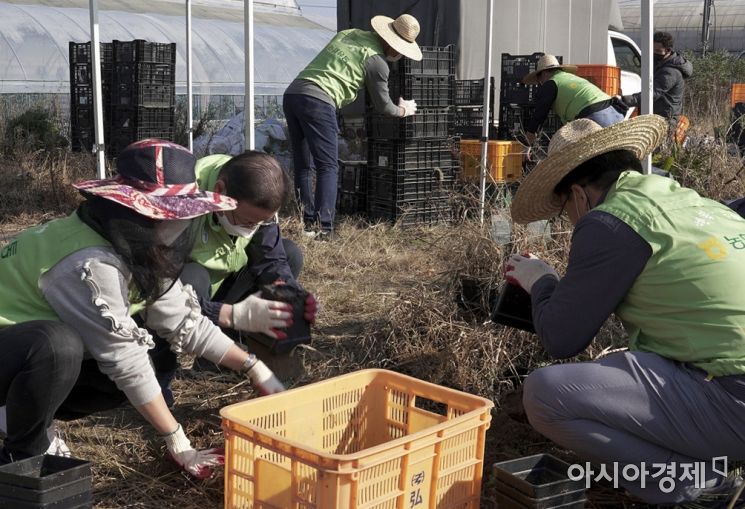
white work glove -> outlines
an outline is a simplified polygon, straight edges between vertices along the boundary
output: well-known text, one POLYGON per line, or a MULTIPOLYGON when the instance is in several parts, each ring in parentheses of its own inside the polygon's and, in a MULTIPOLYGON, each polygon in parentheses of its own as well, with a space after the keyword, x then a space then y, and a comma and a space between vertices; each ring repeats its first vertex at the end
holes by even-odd
POLYGON ((556 271, 548 264, 532 254, 522 255, 512 254, 505 263, 504 272, 504 277, 509 283, 517 285, 521 287, 530 294, 533 284, 545 275, 553 275, 558 281, 559 277, 556 271))
POLYGON ((286 328, 292 325, 293 310, 291 305, 284 302, 267 300, 260 297, 260 291, 232 305, 232 329, 248 332, 259 332, 276 339, 286 339, 286 334, 279 329, 286 328))
POLYGON ((401 96, 399 99, 398 106, 404 109, 404 113, 401 117, 413 116, 417 111, 417 105, 415 100, 404 100, 401 96))
POLYGON ((185 471, 197 479, 206 479, 212 475, 213 467, 224 465, 224 450, 219 448, 204 450, 197 450, 192 447, 180 424, 175 432, 162 436, 171 458, 185 471))
POLYGON ((246 372, 247 375, 252 384, 262 396, 273 394, 285 391, 285 387, 270 369, 261 360, 257 360, 246 372))

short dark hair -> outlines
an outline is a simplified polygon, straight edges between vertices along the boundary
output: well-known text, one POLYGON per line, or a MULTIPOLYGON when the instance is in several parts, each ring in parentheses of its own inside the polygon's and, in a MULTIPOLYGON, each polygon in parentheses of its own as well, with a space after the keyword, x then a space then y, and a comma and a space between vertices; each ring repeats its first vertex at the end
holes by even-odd
POLYGON ((279 210, 285 202, 289 186, 287 177, 283 169, 275 158, 263 152, 255 151, 247 151, 231 159, 220 169, 219 178, 225 183, 225 194, 239 201, 246 201, 253 205, 269 211, 279 210))
POLYGON ((670 33, 666 32, 659 31, 654 33, 653 38, 653 42, 661 44, 666 50, 673 50, 674 41, 673 37, 670 33))
POLYGON ((626 150, 616 150, 601 154, 579 165, 568 174, 555 186, 554 191, 558 196, 566 196, 574 183, 582 186, 590 185, 602 191, 607 191, 617 180, 621 173, 630 170, 642 172, 642 163, 633 152, 626 150))

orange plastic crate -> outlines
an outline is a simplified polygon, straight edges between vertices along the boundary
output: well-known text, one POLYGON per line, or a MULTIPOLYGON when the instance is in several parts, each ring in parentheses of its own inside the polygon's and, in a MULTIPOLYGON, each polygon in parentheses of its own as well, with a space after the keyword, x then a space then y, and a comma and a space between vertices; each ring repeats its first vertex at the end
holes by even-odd
POLYGON ((479 509, 485 437, 490 422, 492 401, 385 370, 363 370, 285 392, 232 405, 221 409, 226 446, 225 475, 225 509, 392 509, 413 507, 417 509, 479 509))
POLYGON ((731 106, 735 107, 736 104, 741 102, 745 103, 745 83, 734 83, 731 87, 731 106))
POLYGON ((576 75, 584 78, 590 81, 606 93, 612 97, 621 94, 621 71, 620 67, 605 65, 578 65, 576 75))
MULTIPOLYGON (((523 146, 518 142, 512 141, 489 141, 487 151, 488 178, 495 182, 510 182, 519 180, 522 175, 522 157, 524 150, 523 146)), ((477 140, 460 140, 462 174, 466 180, 480 180, 481 170, 481 142, 477 140)))

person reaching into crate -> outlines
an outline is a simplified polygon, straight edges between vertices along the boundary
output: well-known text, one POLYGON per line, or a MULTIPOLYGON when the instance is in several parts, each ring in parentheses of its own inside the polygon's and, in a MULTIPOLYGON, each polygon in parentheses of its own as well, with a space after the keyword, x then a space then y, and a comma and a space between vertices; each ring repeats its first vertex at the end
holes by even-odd
POLYGON ((619 472, 612 480, 650 504, 680 504, 695 500, 699 507, 715 507, 719 497, 726 498, 741 480, 723 476, 711 459, 728 456, 729 461, 745 460, 745 437, 740 426, 745 420, 745 286, 745 220, 727 206, 703 197, 666 177, 641 174, 641 161, 665 139, 668 122, 657 115, 645 115, 604 128, 589 119, 576 120, 559 129, 549 144, 547 157, 522 181, 511 207, 512 219, 521 224, 565 214, 574 226, 565 276, 534 255, 513 255, 505 262, 505 277, 530 293, 534 326, 545 350, 552 358, 567 359, 584 351, 613 312, 621 320, 629 336, 628 350, 614 352, 594 361, 560 364, 537 369, 528 376, 523 387, 523 406, 533 428, 563 447, 571 449, 597 473, 602 464, 608 473, 619 472), (699 474, 684 476, 681 465, 693 466, 699 474), (660 482, 661 467, 672 481, 660 482), (637 476, 620 474, 636 468, 637 476))
POLYGON ((228 213, 237 207, 234 199, 198 189, 194 172, 195 158, 187 149, 171 142, 149 139, 132 144, 117 157, 118 175, 113 179, 83 181, 74 185, 86 199, 73 214, 24 231, 0 250, 0 277, 4 289, 0 302, 0 403, 6 405, 7 433, 0 455, 1 464, 45 453, 51 444, 47 432, 55 419, 71 420, 116 407, 128 400, 159 434, 173 460, 184 470, 197 478, 209 477, 212 468, 224 460, 218 450, 196 450, 166 405, 147 352, 154 346, 151 335, 133 321, 131 314, 144 312, 147 326, 166 338, 174 351, 200 355, 226 367, 246 374, 260 393, 274 393, 285 389, 271 371, 254 355, 243 351, 202 313, 195 292, 177 280, 193 244, 193 218, 216 212, 228 213))
POLYGON ((536 140, 536 134, 552 109, 564 124, 579 118, 587 118, 604 127, 623 121, 626 108, 618 99, 613 98, 588 80, 575 75, 578 66, 560 64, 554 55, 546 54, 539 59, 535 70, 525 76, 522 82, 528 85, 540 85, 536 93, 534 114, 525 127, 527 141, 532 145, 536 140))
MULTIPOLYGON (((214 155, 199 159, 196 164, 196 176, 200 189, 233 198, 238 203, 235 210, 204 215, 194 220, 195 241, 190 257, 180 277, 181 283, 190 285, 196 293, 203 313, 222 328, 243 332, 261 333, 278 341, 292 341, 283 330, 291 324, 292 318, 285 315, 291 309, 288 303, 263 299, 257 294, 263 285, 283 284, 302 289, 297 279, 303 264, 303 254, 295 243, 282 237, 277 218, 289 188, 285 172, 275 158, 259 151, 248 151, 238 156, 214 155)), ((156 347, 150 352, 158 367, 157 375, 167 404, 173 405, 171 382, 179 365, 177 357, 166 340, 155 335, 156 347)), ((292 375, 293 366, 287 355, 272 356, 266 347, 249 338, 242 338, 253 352, 261 354, 282 379, 292 375)), ((305 302, 305 319, 311 323, 315 321, 317 306, 313 293, 308 293, 305 302)))
POLYGON ((338 169, 338 129, 336 110, 352 102, 361 88, 365 86, 375 111, 394 117, 407 117, 415 114, 417 110, 416 101, 400 98, 395 105, 389 95, 388 83, 389 71, 388 63, 406 57, 417 61, 422 60, 422 53, 415 40, 420 30, 418 21, 412 15, 404 14, 394 20, 385 16, 375 16, 371 21, 373 32, 356 29, 340 31, 288 87, 284 94, 283 109, 286 117, 293 154, 295 189, 303 209, 304 233, 322 240, 331 240, 335 237, 334 230, 338 169), (313 190, 313 170, 315 170, 315 194, 313 190), (320 232, 316 229, 320 221, 320 232))

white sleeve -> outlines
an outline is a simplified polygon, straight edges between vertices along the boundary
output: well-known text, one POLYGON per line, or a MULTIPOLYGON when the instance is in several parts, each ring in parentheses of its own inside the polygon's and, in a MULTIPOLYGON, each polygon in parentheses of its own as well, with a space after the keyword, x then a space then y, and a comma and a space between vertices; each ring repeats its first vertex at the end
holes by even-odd
POLYGON ((148 351, 154 344, 149 333, 136 324, 129 314, 128 285, 130 274, 123 262, 112 249, 96 247, 78 251, 64 258, 41 277, 40 290, 49 304, 64 322, 78 331, 87 350, 98 363, 99 369, 116 383, 117 387, 124 392, 133 406, 139 406, 153 400, 161 391, 150 362, 148 351))
POLYGON ((185 351, 207 359, 218 364, 234 342, 216 325, 203 314, 196 294, 190 285, 183 285, 178 279, 157 301, 148 306, 145 312, 146 325, 159 336, 170 342, 172 352, 179 353, 185 351))

